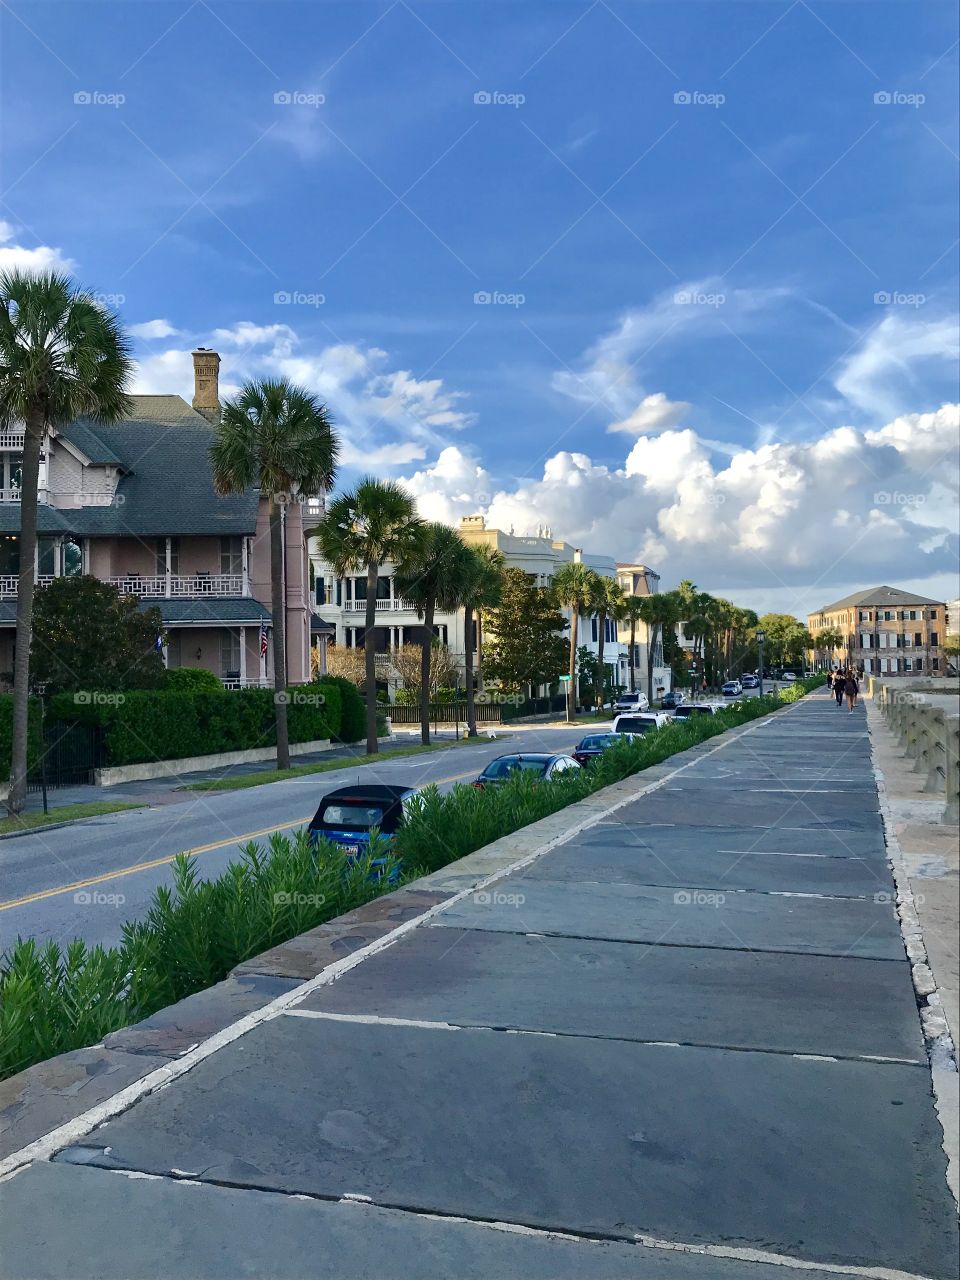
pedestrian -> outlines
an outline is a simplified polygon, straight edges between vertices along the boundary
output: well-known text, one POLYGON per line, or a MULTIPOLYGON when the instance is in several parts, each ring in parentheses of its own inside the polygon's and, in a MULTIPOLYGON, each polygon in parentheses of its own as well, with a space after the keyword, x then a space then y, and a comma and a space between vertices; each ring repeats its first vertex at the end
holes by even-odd
POLYGON ((852 712, 856 704, 859 691, 859 686, 852 668, 847 674, 844 684, 843 689, 846 696, 848 707, 848 711, 852 712))
POLYGON ((834 674, 833 689, 838 709, 842 707, 844 694, 845 682, 845 674, 841 669, 834 674))

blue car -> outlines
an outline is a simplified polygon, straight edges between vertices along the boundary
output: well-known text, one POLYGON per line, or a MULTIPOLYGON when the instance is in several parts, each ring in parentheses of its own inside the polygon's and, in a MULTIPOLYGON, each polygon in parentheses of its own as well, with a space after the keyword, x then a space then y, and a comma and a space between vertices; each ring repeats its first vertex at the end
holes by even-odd
MULTIPOLYGON (((388 785, 358 785, 336 789, 324 797, 308 828, 311 842, 315 848, 320 838, 328 841, 345 853, 348 864, 366 856, 370 845, 371 831, 376 829, 382 839, 392 844, 411 801, 418 793, 416 788, 388 785)), ((372 879, 381 879, 390 859, 379 857, 372 860, 370 875, 372 879)), ((387 874, 391 883, 399 879, 400 867, 395 864, 387 874)))

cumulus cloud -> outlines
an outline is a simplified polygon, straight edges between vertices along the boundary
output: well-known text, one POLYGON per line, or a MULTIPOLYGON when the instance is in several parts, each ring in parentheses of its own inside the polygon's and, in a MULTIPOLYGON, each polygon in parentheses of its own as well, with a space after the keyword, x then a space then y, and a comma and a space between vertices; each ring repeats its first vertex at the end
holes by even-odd
POLYGON ((129 333, 135 337, 150 340, 159 340, 179 335, 179 331, 166 319, 157 319, 128 326, 129 333))
POLYGON ((491 478, 475 455, 455 447, 445 448, 435 463, 405 481, 431 516, 453 523, 461 516, 483 510, 490 524, 525 534, 544 524, 565 540, 595 552, 648 561, 670 582, 689 575, 709 589, 743 597, 745 590, 803 594, 802 609, 840 582, 918 581, 951 570, 956 560, 958 486, 956 460, 960 406, 946 405, 932 413, 903 415, 874 431, 840 427, 809 443, 768 443, 717 463, 713 450, 690 428, 637 437, 621 466, 608 467, 579 452, 560 451, 547 460, 541 475, 492 490, 491 478))
POLYGON ((641 434, 653 433, 677 426, 690 410, 691 404, 682 401, 672 402, 662 391, 644 397, 627 417, 608 426, 607 430, 612 433, 641 434))
POLYGON ((77 269, 77 264, 59 248, 42 245, 29 248, 13 242, 17 233, 16 228, 9 222, 0 219, 0 271, 19 270, 30 273, 36 273, 53 270, 74 274, 77 269))

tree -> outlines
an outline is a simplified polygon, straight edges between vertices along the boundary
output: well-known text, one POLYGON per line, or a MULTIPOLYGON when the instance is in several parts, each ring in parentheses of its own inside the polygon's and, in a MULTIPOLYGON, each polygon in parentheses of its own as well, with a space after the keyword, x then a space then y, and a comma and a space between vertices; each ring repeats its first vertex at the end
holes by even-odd
POLYGON ((521 569, 509 568, 504 571, 500 603, 491 612, 489 629, 493 634, 488 640, 483 673, 509 691, 522 691, 526 685, 534 687, 554 682, 564 668, 566 648, 562 635, 567 623, 557 605, 556 597, 550 589, 535 586, 521 569))
POLYGON ((403 487, 393 481, 381 482, 372 477, 364 477, 353 491, 337 496, 330 505, 325 519, 315 531, 322 555, 339 577, 365 569, 367 581, 364 633, 367 736, 367 755, 378 752, 375 662, 375 630, 377 581, 381 564, 390 561, 398 571, 405 571, 418 555, 422 540, 423 522, 417 517, 414 500, 403 487))
POLYGON ((286 614, 282 508, 294 499, 327 491, 333 484, 339 447, 327 410, 311 392, 284 379, 247 382, 234 399, 225 403, 210 451, 215 491, 220 495, 243 492, 255 486, 268 501, 272 597, 272 642, 278 770, 290 767, 286 697, 281 695, 286 687, 286 614))
POLYGON ((615 579, 597 575, 592 601, 597 620, 598 636, 598 661, 599 679, 596 690, 596 703, 598 710, 602 711, 606 700, 606 675, 604 665, 604 656, 606 623, 608 618, 618 621, 625 617, 625 597, 622 589, 615 579))
MULTIPOLYGON (((403 689, 410 695, 403 699, 398 695, 397 701, 410 705, 420 704, 421 700, 423 675, 422 644, 404 644, 390 653, 390 662, 402 681, 403 689)), ((435 640, 431 648, 427 704, 437 700, 439 689, 455 687, 459 673, 455 656, 448 648, 435 640)))
POLYGON ((0 426, 9 430, 23 423, 24 435, 20 492, 19 572, 17 601, 10 787, 6 806, 11 815, 22 811, 26 793, 28 713, 40 457, 46 433, 82 417, 104 423, 114 423, 130 413, 131 405, 125 391, 132 369, 128 342, 115 315, 88 293, 73 286, 67 277, 55 271, 32 275, 15 270, 0 274, 0 426))
POLYGON ((769 655, 779 654, 781 666, 787 662, 798 662, 803 654, 813 643, 807 628, 793 615, 769 613, 760 617, 759 624, 766 634, 765 646, 769 655))
POLYGON ((431 690, 430 667, 434 641, 434 619, 437 608, 452 613, 460 607, 462 587, 468 564, 467 548, 457 532, 447 525, 432 521, 423 527, 420 548, 415 562, 395 574, 395 587, 406 603, 414 606, 423 623, 421 631, 421 664, 420 691, 421 739, 423 745, 430 745, 430 698, 431 690))
POLYGON ((364 651, 356 648, 349 648, 344 645, 330 645, 327 650, 327 673, 332 676, 345 678, 363 690, 366 680, 366 675, 364 651))
POLYGON ((571 724, 575 719, 577 701, 576 690, 577 648, 580 615, 589 611, 595 598, 598 575, 583 563, 573 561, 561 565, 554 574, 551 585, 553 593, 558 603, 571 611, 571 625, 569 647, 569 682, 567 692, 567 719, 571 724))
POLYGON ((33 647, 31 666, 34 681, 48 685, 50 692, 157 688, 163 684, 166 674, 157 641, 162 634, 162 620, 158 608, 141 611, 135 597, 121 595, 114 586, 86 575, 68 578, 60 577, 36 591, 33 621, 33 647))
POLYGON ((828 663, 832 667, 833 651, 843 647, 845 642, 843 633, 836 627, 827 627, 818 632, 814 640, 814 647, 819 652, 826 652, 828 656, 828 663))
POLYGON ((468 548, 468 557, 464 567, 464 580, 462 590, 462 601, 464 609, 464 667, 465 671, 467 732, 469 737, 477 737, 473 664, 474 660, 474 615, 476 615, 476 649, 480 649, 481 635, 481 619, 483 610, 493 608, 500 602, 503 584, 504 560, 502 553, 485 545, 468 548))
POLYGON ((675 593, 656 593, 649 596, 639 598, 639 615, 647 626, 647 696, 651 706, 654 700, 653 683, 653 672, 658 642, 664 628, 673 624, 679 619, 679 602, 675 593))

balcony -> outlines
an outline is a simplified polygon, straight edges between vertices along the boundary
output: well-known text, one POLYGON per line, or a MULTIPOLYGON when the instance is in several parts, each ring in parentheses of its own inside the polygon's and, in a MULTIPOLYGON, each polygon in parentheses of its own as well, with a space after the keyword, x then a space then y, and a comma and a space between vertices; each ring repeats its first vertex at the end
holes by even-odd
MULTIPOLYGON (((16 599, 18 595, 19 575, 0 575, 0 600, 16 599)), ((54 580, 52 576, 43 575, 36 578, 36 587, 47 586, 54 580)))
POLYGON ((249 585, 243 574, 219 574, 200 572, 194 574, 148 575, 133 574, 105 579, 122 594, 146 598, 177 598, 238 597, 250 595, 249 585))
MULTIPOLYGON (((384 612, 397 612, 401 611, 416 612, 416 607, 400 599, 378 598, 375 605, 377 613, 384 612)), ((366 600, 347 600, 342 605, 343 611, 349 613, 366 613, 366 600)))

